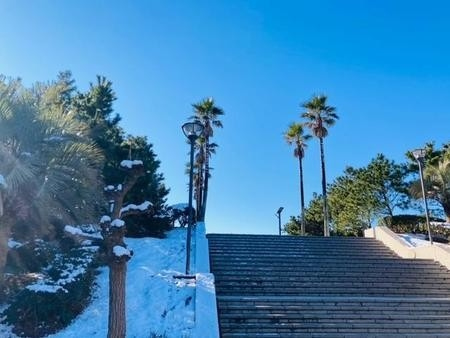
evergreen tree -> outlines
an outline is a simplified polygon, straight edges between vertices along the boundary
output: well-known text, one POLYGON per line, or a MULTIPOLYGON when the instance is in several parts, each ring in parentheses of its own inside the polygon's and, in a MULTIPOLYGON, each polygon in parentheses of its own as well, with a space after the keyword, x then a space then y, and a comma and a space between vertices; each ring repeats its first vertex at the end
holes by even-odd
POLYGON ((118 169, 122 160, 131 156, 142 158, 147 174, 139 179, 126 197, 136 201, 149 200, 154 204, 154 213, 137 216, 133 216, 126 222, 130 229, 129 235, 142 236, 154 235, 161 236, 165 230, 170 229, 170 220, 166 217, 160 217, 164 214, 166 198, 169 191, 163 184, 164 176, 158 172, 160 163, 156 158, 152 144, 148 142, 147 137, 125 136, 123 129, 118 125, 121 119, 119 115, 114 113, 113 104, 116 99, 116 95, 112 87, 112 82, 101 76, 97 76, 97 84, 91 84, 88 93, 79 93, 73 101, 72 108, 79 119, 86 122, 90 127, 90 135, 102 150, 105 157, 105 164, 103 168, 103 177, 106 185, 125 180, 125 173, 118 169))
MULTIPOLYGON (((307 235, 318 236, 323 235, 323 201, 322 196, 314 193, 312 198, 308 205, 305 209, 305 234, 307 235)), ((292 235, 301 235, 301 221, 300 217, 291 216, 289 222, 284 225, 284 230, 287 234, 292 235)))
POLYGON ((381 218, 385 216, 393 217, 395 209, 406 209, 409 205, 409 199, 407 195, 408 187, 407 177, 409 172, 407 166, 403 164, 398 164, 393 161, 388 160, 384 155, 379 154, 365 167, 356 169, 349 166, 345 171, 344 174, 336 178, 329 188, 329 201, 332 212, 333 220, 333 224, 339 234, 348 235, 362 235, 363 230, 371 226, 374 222, 376 218, 381 218))

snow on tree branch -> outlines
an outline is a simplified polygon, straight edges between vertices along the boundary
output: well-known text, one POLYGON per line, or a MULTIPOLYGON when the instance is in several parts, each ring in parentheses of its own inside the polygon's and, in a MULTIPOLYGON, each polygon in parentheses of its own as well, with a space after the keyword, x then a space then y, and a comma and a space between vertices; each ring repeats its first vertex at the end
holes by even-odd
POLYGON ((117 245, 113 247, 113 252, 115 256, 119 257, 128 256, 126 257, 131 257, 133 252, 124 247, 119 245, 117 245))
POLYGON ((134 204, 129 204, 121 209, 120 212, 120 216, 124 217, 130 215, 135 214, 142 213, 146 211, 150 211, 152 206, 153 206, 151 202, 147 201, 144 202, 138 205, 134 204))
POLYGON ((128 168, 130 169, 134 167, 135 166, 142 166, 143 164, 144 163, 140 160, 123 160, 122 162, 121 160, 120 166, 123 168, 128 168))
POLYGON ((78 228, 68 225, 67 224, 64 228, 64 231, 69 234, 75 236, 77 236, 87 238, 102 239, 103 237, 99 234, 92 234, 85 232, 78 228))
POLYGON ((108 223, 112 221, 111 220, 110 216, 106 215, 103 215, 100 220, 100 224, 108 223))
POLYGON ((114 227, 121 228, 125 226, 125 222, 123 220, 119 219, 114 219, 111 223, 111 227, 114 227))

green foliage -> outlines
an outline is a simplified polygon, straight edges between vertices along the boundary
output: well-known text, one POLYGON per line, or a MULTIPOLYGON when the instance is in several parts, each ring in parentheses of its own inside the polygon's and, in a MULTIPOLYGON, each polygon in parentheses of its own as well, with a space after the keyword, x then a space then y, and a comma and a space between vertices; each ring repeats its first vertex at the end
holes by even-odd
MULTIPOLYGON (((295 144, 294 156, 298 158, 299 167, 300 185, 300 212, 302 223, 306 223, 304 216, 304 210, 305 206, 304 197, 304 191, 303 168, 303 158, 305 154, 305 150, 307 146, 306 142, 311 139, 311 135, 305 134, 304 133, 303 125, 299 123, 291 123, 288 129, 284 135, 286 142, 291 145, 295 144)), ((305 229, 301 227, 301 234, 305 234, 305 229)))
POLYGON ((3 80, 0 84, 0 96, 3 109, 0 120, 0 172, 5 178, 7 186, 0 196, 0 200, 2 223, 10 226, 20 220, 27 221, 30 226, 40 226, 43 231, 51 227, 50 219, 55 217, 68 222, 93 217, 95 213, 95 204, 102 199, 99 193, 100 175, 99 169, 103 164, 103 158, 99 150, 87 135, 88 126, 75 118, 67 109, 67 100, 73 90, 68 74, 61 74, 57 81, 45 84, 37 83, 30 89, 26 88, 17 80, 3 80))
MULTIPOLYGON (((13 325, 15 334, 25 337, 43 337, 50 333, 54 333, 68 325, 75 317, 81 313, 88 303, 91 291, 91 286, 95 277, 95 264, 93 258, 93 252, 84 248, 74 248, 65 255, 56 255, 47 268, 43 269, 43 284, 60 288, 55 292, 36 291, 25 288, 13 298, 8 308, 4 313, 9 324, 13 325), (80 269, 85 271, 80 273, 80 269)), ((41 281, 38 285, 42 285, 41 281)))
POLYGON ((294 156, 302 158, 304 157, 305 148, 307 147, 307 141, 311 139, 311 135, 305 134, 303 124, 299 123, 290 123, 288 130, 284 133, 284 137, 286 141, 289 145, 295 145, 294 156))
POLYGON ((199 123, 204 126, 203 134, 197 140, 196 146, 195 165, 196 170, 194 174, 195 197, 197 209, 197 217, 198 221, 204 221, 206 212, 206 208, 208 196, 209 182, 211 176, 210 157, 215 153, 218 146, 216 143, 211 142, 211 140, 214 135, 214 128, 223 128, 222 120, 219 119, 224 113, 223 109, 217 106, 213 98, 208 98, 192 105, 194 114, 190 119, 199 123))
MULTIPOLYGON (((283 226, 283 231, 289 235, 301 235, 301 221, 300 217, 290 216, 290 221, 283 226)), ((318 223, 310 220, 306 220, 305 229, 305 235, 310 236, 323 236, 323 223, 318 223)))
POLYGON ((309 128, 312 132, 314 136, 321 139, 326 137, 328 134, 328 128, 334 125, 339 118, 337 114, 335 113, 336 109, 335 107, 327 105, 327 96, 323 95, 315 95, 309 101, 302 104, 302 108, 307 109, 302 115, 303 118, 306 119, 305 126, 309 128))
MULTIPOLYGON (((448 222, 450 222, 450 143, 444 144, 441 149, 435 149, 434 144, 432 143, 427 143, 424 148, 426 151, 423 176, 424 174, 424 184, 426 193, 428 198, 440 204, 446 216, 448 222)), ((410 191, 412 197, 419 200, 422 198, 422 190, 420 180, 417 179, 411 184, 410 191)), ((416 169, 416 173, 418 169, 417 163, 413 157, 411 152, 407 152, 407 156, 411 162, 410 165, 412 169, 416 169)))
MULTIPOLYGON (((127 159, 138 159, 143 161, 146 175, 141 177, 126 196, 125 203, 139 204, 145 201, 150 201, 153 205, 153 214, 129 217, 126 221, 130 236, 153 236, 160 237, 164 231, 170 229, 170 222, 160 217, 164 212, 164 207, 169 190, 165 187, 163 175, 158 172, 160 164, 153 150, 153 145, 149 143, 146 137, 128 135, 127 137, 122 129, 118 124, 121 117, 117 114, 113 115, 113 103, 116 99, 111 82, 104 77, 98 76, 96 84, 91 84, 89 91, 85 93, 79 93, 73 100, 72 108, 77 118, 86 123, 90 126, 90 135, 102 150, 105 158, 105 164, 102 171, 105 184, 116 185, 124 180, 126 173, 120 169, 120 161, 127 159)), ((103 205, 103 212, 106 212, 106 205, 103 205)))
MULTIPOLYGON (((321 195, 314 194, 312 199, 309 204, 305 210, 305 234, 308 235, 318 236, 323 235, 323 204, 321 195)), ((289 222, 284 225, 284 230, 287 234, 292 235, 301 235, 301 221, 299 217, 291 216, 289 222)))
POLYGON ((356 169, 351 167, 347 168, 342 176, 337 177, 333 183, 329 186, 329 200, 333 223, 337 233, 357 236, 362 235, 363 230, 371 226, 376 219, 385 215, 393 216, 394 209, 404 209, 409 206, 407 177, 409 173, 407 166, 403 164, 398 164, 393 161, 386 159, 384 155, 380 154, 365 167, 356 169))
POLYGON ((27 273, 32 272, 37 273, 50 264, 58 253, 58 247, 53 243, 46 242, 42 240, 33 240, 15 249, 11 249, 8 253, 6 267, 6 272, 13 273, 27 273))

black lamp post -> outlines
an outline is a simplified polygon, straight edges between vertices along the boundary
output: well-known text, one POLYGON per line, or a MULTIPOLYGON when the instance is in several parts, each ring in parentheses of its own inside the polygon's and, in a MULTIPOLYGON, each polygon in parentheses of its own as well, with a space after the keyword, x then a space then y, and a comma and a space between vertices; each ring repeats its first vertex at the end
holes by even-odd
POLYGON ((202 133, 204 128, 202 124, 195 122, 188 122, 182 125, 182 129, 184 134, 188 139, 190 143, 190 161, 189 184, 189 201, 188 199, 189 217, 187 230, 186 245, 186 263, 185 274, 189 276, 190 270, 190 258, 191 244, 192 228, 194 221, 194 216, 192 204, 193 188, 194 147, 195 142, 202 133))
POLYGON ((281 207, 277 210, 276 215, 278 218, 279 234, 281 237, 281 212, 282 212, 284 208, 282 207, 281 207))
POLYGON ((427 228, 430 245, 434 244, 433 243, 429 219, 429 213, 427 200, 425 191, 423 175, 423 168, 424 160, 426 153, 425 149, 417 149, 412 151, 412 153, 418 164, 419 168, 420 177, 422 193, 424 206, 425 208, 425 212, 427 228))

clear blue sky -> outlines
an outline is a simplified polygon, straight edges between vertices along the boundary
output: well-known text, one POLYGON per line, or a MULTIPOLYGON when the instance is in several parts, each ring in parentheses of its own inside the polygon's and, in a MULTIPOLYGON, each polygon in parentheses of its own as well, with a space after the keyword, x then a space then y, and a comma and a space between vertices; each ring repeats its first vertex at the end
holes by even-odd
MULTIPOLYGON (((118 98, 115 108, 122 117, 122 125, 129 133, 148 136, 162 164, 161 169, 171 190, 169 204, 187 201, 187 177, 183 174, 188 148, 180 127, 191 114, 190 104, 211 95, 226 112, 223 121, 224 129, 216 132, 216 142, 221 146, 211 163, 214 168, 207 215, 208 232, 277 233, 275 210, 284 205, 283 219, 298 213, 299 203, 297 161, 281 136, 290 122, 299 120, 300 104, 317 92, 329 95, 329 103, 336 106, 340 119, 325 141, 328 181, 332 181, 347 165, 363 166, 379 152, 397 161, 403 161, 405 152, 433 139, 439 145, 449 140, 450 118, 449 98, 450 90, 450 4, 446 1, 240 1, 229 0, 219 1, 104 1, 0 0, 0 73, 22 77, 25 83, 54 79, 59 70, 71 69, 80 89, 85 90, 98 73, 113 81, 118 98)), ((318 141, 313 139, 305 157, 305 179, 307 200, 321 189, 318 141)))

